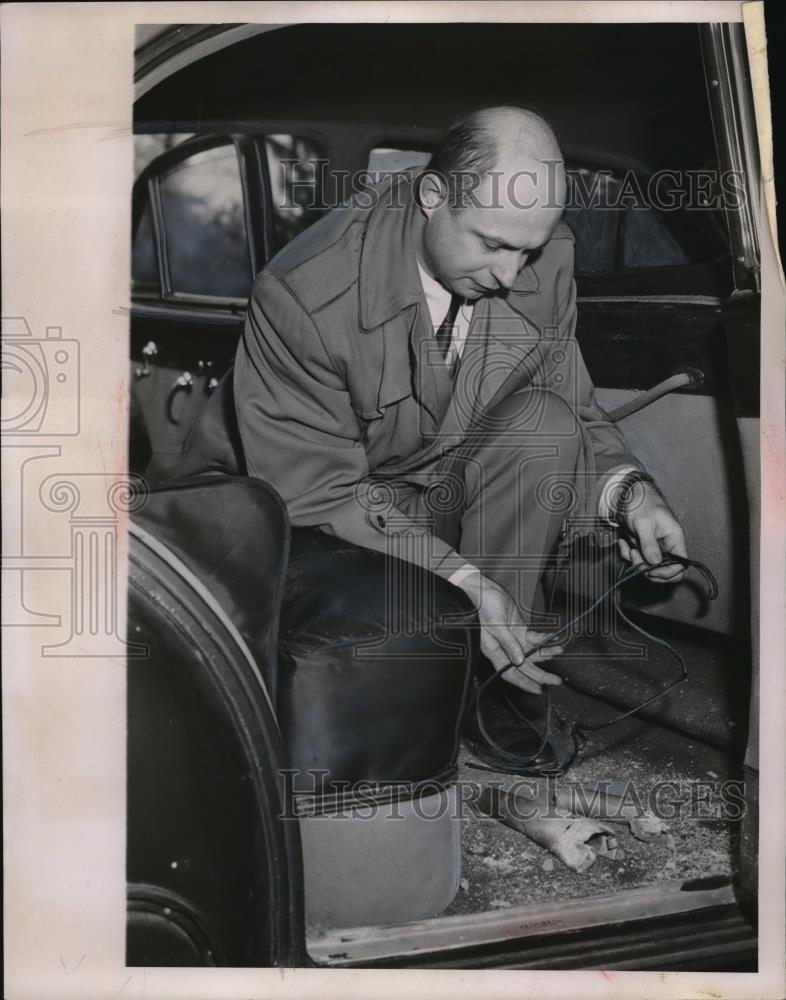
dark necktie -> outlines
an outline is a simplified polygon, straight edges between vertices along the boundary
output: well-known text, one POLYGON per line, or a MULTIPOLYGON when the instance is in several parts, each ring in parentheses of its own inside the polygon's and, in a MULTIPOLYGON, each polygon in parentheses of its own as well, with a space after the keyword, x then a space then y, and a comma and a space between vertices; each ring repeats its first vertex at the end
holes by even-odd
POLYGON ((449 309, 442 323, 438 329, 436 335, 437 344, 440 349, 443 359, 446 359, 451 343, 453 328, 459 309, 463 303, 463 299, 457 295, 453 294, 451 298, 449 309))

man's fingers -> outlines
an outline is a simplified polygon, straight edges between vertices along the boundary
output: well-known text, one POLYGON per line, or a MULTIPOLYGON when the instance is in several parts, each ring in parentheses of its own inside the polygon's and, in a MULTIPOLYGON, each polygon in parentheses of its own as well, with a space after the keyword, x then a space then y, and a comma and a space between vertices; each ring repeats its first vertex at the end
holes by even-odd
MULTIPOLYGON (((687 550, 684 533, 680 525, 675 522, 674 526, 662 537, 662 547, 665 553, 685 558, 687 558, 687 550)), ((673 572, 666 578, 671 581, 675 581, 685 576, 688 568, 678 565, 669 568, 673 572)))
POLYGON ((547 662, 552 659, 560 657, 564 652, 564 646, 561 645, 557 646, 548 646, 528 654, 528 659, 534 662, 547 662))
POLYGON ((647 574, 647 578, 652 581, 660 583, 665 582, 674 582, 684 576, 686 571, 685 568, 678 565, 670 565, 668 566, 662 566, 655 568, 647 574))
MULTIPOLYGON (((541 684, 558 685, 562 683, 562 679, 557 675, 541 669, 529 658, 519 666, 513 666, 505 670, 503 678, 519 688, 534 694, 540 694, 542 690, 541 684)), ((490 635, 485 629, 487 634, 481 639, 481 649, 496 670, 503 670, 512 662, 497 638, 490 635)))
POLYGON ((684 533, 680 525, 675 520, 673 525, 661 535, 660 540, 663 551, 680 557, 687 558, 687 548, 684 533))
POLYGON ((628 547, 631 555, 631 561, 633 566, 637 566, 645 563, 645 561, 640 552, 637 548, 633 547, 628 547))
POLYGON ((503 678, 515 686, 534 694, 541 694, 543 684, 552 686, 562 684, 561 678, 541 670, 527 661, 522 667, 514 667, 504 672, 503 678))
POLYGON ((564 643, 560 641, 550 642, 550 633, 546 633, 527 628, 523 637, 518 639, 524 646, 527 658, 534 660, 548 660, 560 656, 564 651, 564 643))
MULTIPOLYGON (((676 520, 673 520, 668 529, 659 538, 662 555, 666 557, 671 554, 676 556, 687 557, 687 551, 683 530, 676 520)), ((660 566, 648 574, 648 578, 657 583, 673 583, 684 577, 687 571, 685 567, 677 563, 670 565, 660 566)))
POLYGON ((541 694, 542 690, 541 686, 520 673, 518 669, 514 668, 503 674, 503 680, 507 681, 519 689, 532 694, 541 694))
POLYGON ((512 661, 497 641, 491 634, 488 629, 483 629, 481 635, 481 650, 497 671, 512 661))
POLYGON ((506 655, 509 662, 520 664, 524 662, 526 656, 526 652, 522 644, 511 629, 505 626, 495 626, 489 628, 489 631, 506 655))
MULTIPOLYGON (((481 640, 481 649, 492 664, 495 670, 500 671, 509 666, 502 675, 503 679, 518 688, 532 694, 540 694, 542 690, 541 685, 531 675, 531 669, 522 673, 523 669, 516 666, 510 666, 511 661, 496 639, 488 637, 481 640)), ((553 676, 540 671, 544 678, 553 676)))
MULTIPOLYGON (((538 631, 531 628, 527 627, 525 641, 528 648, 543 644, 548 642, 552 633, 538 631)), ((550 647, 553 644, 549 643, 550 647)))
POLYGON ((515 670, 539 684, 558 685, 562 683, 562 679, 557 675, 544 670, 539 667, 529 659, 524 664, 519 667, 515 668, 515 670))
POLYGON ((630 546, 626 540, 622 538, 618 538, 618 548, 621 556, 626 562, 631 562, 631 551, 630 546))
POLYGON ((658 565, 661 561, 662 555, 661 550, 655 535, 654 527, 649 520, 642 519, 642 523, 637 526, 638 546, 645 560, 651 565, 658 565))
MULTIPOLYGON (((656 583, 675 582, 684 576, 686 572, 685 568, 678 565, 667 565, 669 566, 658 565, 650 569, 646 574, 646 579, 656 583)), ((632 566, 646 565, 650 567, 650 563, 646 562, 637 548, 630 548, 632 566)))
POLYGON ((530 628, 525 622, 517 605, 504 593, 498 594, 492 589, 489 596, 498 599, 481 605, 481 649, 497 670, 502 670, 511 663, 515 666, 503 674, 505 678, 531 692, 539 693, 541 684, 561 684, 561 678, 542 669, 538 664, 560 656, 564 651, 564 643, 550 641, 550 633, 530 628), (515 673, 526 679, 526 684, 518 683, 511 676, 515 673))

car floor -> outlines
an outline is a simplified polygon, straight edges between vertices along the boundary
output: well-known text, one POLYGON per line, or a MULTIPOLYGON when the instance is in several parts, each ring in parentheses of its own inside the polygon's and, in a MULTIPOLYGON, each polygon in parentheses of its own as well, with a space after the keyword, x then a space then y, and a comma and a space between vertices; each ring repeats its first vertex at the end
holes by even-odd
MULTIPOLYGON (((669 829, 648 843, 635 839, 625 823, 611 823, 618 845, 615 859, 600 857, 581 875, 522 833, 467 807, 462 812, 462 875, 459 891, 444 916, 605 895, 656 884, 709 879, 720 884, 735 879, 738 822, 729 818, 721 794, 722 782, 740 782, 740 731, 744 731, 746 701, 738 702, 740 719, 732 719, 728 708, 730 683, 739 687, 739 679, 724 682, 724 657, 691 638, 674 640, 685 657, 693 691, 671 693, 668 705, 652 705, 648 719, 632 717, 593 734, 566 774, 551 780, 558 787, 565 784, 607 782, 612 792, 633 794, 645 808, 653 804, 654 789, 660 788, 663 803, 683 801, 666 820, 669 829), (720 719, 729 721, 725 748, 720 719)), ((617 716, 620 708, 630 708, 652 691, 652 676, 674 676, 674 661, 667 668, 659 650, 649 661, 649 670, 638 669, 643 682, 636 684, 634 672, 627 673, 624 685, 614 678, 625 670, 619 662, 606 666, 598 652, 598 639, 586 638, 571 645, 573 650, 594 652, 594 671, 583 660, 581 692, 564 685, 554 694, 563 740, 573 721, 597 722, 617 716), (598 694, 582 693, 595 687, 598 694)), ((469 783, 494 783, 508 789, 518 780, 516 776, 478 768, 471 743, 465 739, 459 759, 459 780, 469 783)), ((487 725, 513 718, 497 698, 487 703, 487 725)), ((530 717, 541 727, 543 699, 525 697, 517 706, 532 706, 530 717)), ((576 674, 575 668, 560 671, 567 677, 576 674)), ((539 778, 536 784, 542 791, 547 779, 539 778)))

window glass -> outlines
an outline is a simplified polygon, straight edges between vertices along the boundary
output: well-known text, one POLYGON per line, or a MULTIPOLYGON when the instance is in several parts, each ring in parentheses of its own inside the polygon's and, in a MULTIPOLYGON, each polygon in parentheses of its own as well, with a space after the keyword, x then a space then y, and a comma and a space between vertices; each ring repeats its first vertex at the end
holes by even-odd
POLYGON ((325 154, 319 145, 310 138, 284 134, 275 134, 264 137, 270 179, 273 208, 273 225, 276 248, 280 249, 324 214, 326 207, 323 203, 323 176, 325 168, 325 154))
POLYGON ((575 235, 575 270, 577 274, 591 275, 612 273, 614 269, 620 211, 615 205, 619 183, 607 172, 581 168, 568 170, 568 189, 566 209, 563 217, 575 235))
POLYGON ((232 145, 224 145, 196 154, 181 162, 161 179, 161 192, 171 284, 175 293, 210 295, 224 297, 246 298, 250 290, 251 279, 240 172, 236 151, 232 145))
POLYGON ((158 273, 155 257, 151 207, 147 202, 134 239, 132 254, 132 275, 133 285, 138 288, 153 288, 157 290, 159 286, 158 273))
POLYGON ((368 170, 372 173, 386 173, 404 170, 413 167, 425 167, 431 156, 430 152, 419 150, 411 150, 383 147, 379 147, 371 150, 368 163, 368 170))
POLYGON ((688 258, 657 216, 650 208, 629 206, 626 211, 624 237, 623 265, 626 270, 631 269, 684 264, 689 262, 688 258))

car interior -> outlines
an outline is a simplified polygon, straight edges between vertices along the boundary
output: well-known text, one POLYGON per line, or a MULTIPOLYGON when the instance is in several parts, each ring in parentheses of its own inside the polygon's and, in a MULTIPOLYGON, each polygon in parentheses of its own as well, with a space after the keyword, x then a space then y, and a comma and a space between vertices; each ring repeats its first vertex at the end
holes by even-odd
MULTIPOLYGON (((756 638, 751 629, 759 485, 750 442, 758 411, 758 292, 752 224, 719 202, 718 173, 739 158, 747 111, 733 81, 745 80, 744 48, 734 25, 458 24, 299 24, 257 31, 163 73, 162 35, 140 35, 134 115, 129 470, 150 495, 131 527, 129 636, 150 649, 146 660, 129 658, 129 964, 186 964, 755 970, 756 966, 756 638), (689 555, 706 567, 670 587, 638 579, 599 602, 618 579, 622 562, 609 538, 582 539, 544 582, 544 613, 569 641, 557 669, 566 681, 550 699, 508 697, 492 686, 480 711, 472 610, 449 585, 436 587, 442 626, 424 632, 411 608, 402 609, 392 635, 382 636, 373 603, 390 583, 382 558, 311 529, 290 529, 274 489, 242 475, 169 481, 189 431, 230 372, 253 279, 273 255, 346 197, 347 177, 424 166, 448 123, 470 109, 505 103, 535 108, 555 127, 572 183, 564 217, 576 239, 577 337, 599 401, 657 483, 685 528, 689 555), (448 798, 461 786, 510 788, 523 776, 541 790, 602 783, 672 811, 656 837, 642 838, 618 823, 612 853, 577 872, 476 798, 456 820, 415 817, 412 805, 440 800, 427 781, 450 772, 448 798), (409 781, 401 825, 376 819, 330 825, 318 811, 294 824, 276 815, 287 804, 275 772, 317 764, 333 779, 409 781), (695 186, 700 204, 662 204, 671 171, 695 186), (613 208, 585 204, 588 189, 613 208), (493 732, 495 754, 477 727, 493 732)), ((180 35, 180 53, 208 37, 180 35)))

